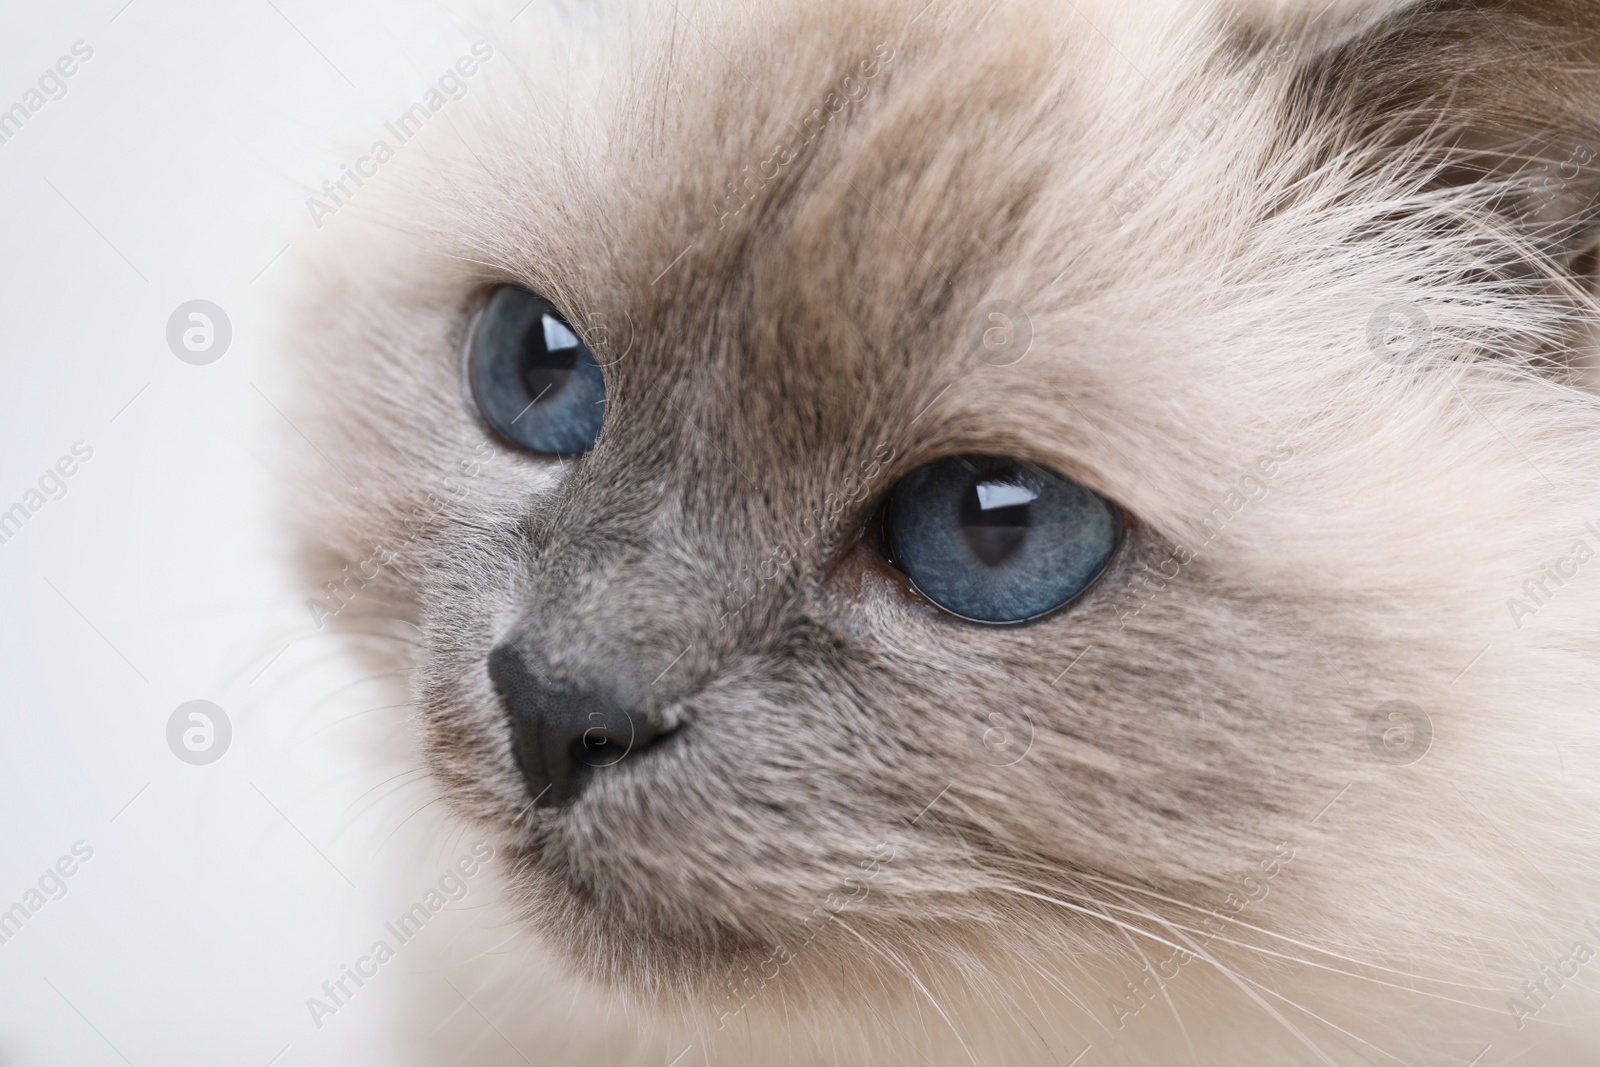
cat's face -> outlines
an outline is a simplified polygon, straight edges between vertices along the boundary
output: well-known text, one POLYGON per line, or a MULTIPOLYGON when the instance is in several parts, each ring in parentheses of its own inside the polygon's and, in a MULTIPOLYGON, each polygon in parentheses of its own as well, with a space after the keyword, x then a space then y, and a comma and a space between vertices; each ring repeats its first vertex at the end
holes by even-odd
MULTIPOLYGON (((898 951, 1127 953, 1113 914, 1213 909, 1276 856, 1320 842, 1319 811, 1353 784, 1427 805, 1426 768, 1405 781, 1369 742, 1374 709, 1400 699, 1430 710, 1441 763, 1492 736, 1492 690, 1453 680, 1506 610, 1484 585, 1540 553, 1545 535, 1503 530, 1535 476, 1483 428, 1457 418, 1420 367, 1467 357, 1493 330, 1465 303, 1463 245, 1419 248, 1372 232, 1388 210, 1340 200, 1366 174, 1333 166, 1307 87, 1337 66, 1314 34, 1246 44, 1200 16, 1146 9, 1152 32, 1109 6, 1078 13, 889 4, 788 18, 697 12, 578 106, 502 115, 432 199, 330 287, 316 319, 335 398, 322 432, 343 438, 336 539, 362 575, 355 600, 382 592, 420 627, 418 703, 429 762, 451 800, 505 841, 528 914, 584 968, 625 985, 721 995, 729 959, 770 959, 773 945, 831 961, 868 943, 898 951), (885 547, 884 503, 928 464, 976 455, 1053 473, 1108 503, 1104 565, 1038 618, 997 626, 944 606, 885 547), (598 437, 560 459, 513 446, 470 381, 469 353, 508 284, 544 297, 599 364, 598 437), (1428 308, 1428 359, 1377 344, 1385 305, 1428 308), (582 734, 593 724, 602 755, 584 767, 582 734)), ((1336 929, 1352 854, 1381 871, 1389 841, 1299 860, 1332 872, 1296 890, 1295 922, 1336 929)), ((1539 381, 1503 379, 1508 416, 1544 400, 1539 381)), ((929 519, 963 530, 965 501, 929 519)), ((1551 335, 1539 308, 1510 325, 1551 335)))

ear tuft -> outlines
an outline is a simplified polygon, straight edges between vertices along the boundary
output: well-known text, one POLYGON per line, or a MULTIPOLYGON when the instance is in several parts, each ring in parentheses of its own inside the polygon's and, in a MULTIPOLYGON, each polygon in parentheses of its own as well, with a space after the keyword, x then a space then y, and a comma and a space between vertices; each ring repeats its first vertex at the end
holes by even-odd
POLYGON ((1314 49, 1297 74, 1290 102, 1291 130, 1332 138, 1328 154, 1359 153, 1379 167, 1412 166, 1426 189, 1455 189, 1466 195, 1463 202, 1507 224, 1539 261, 1507 265, 1510 274, 1575 276, 1593 270, 1600 233, 1600 4, 1590 0, 1425 0, 1358 20, 1345 33, 1314 49))

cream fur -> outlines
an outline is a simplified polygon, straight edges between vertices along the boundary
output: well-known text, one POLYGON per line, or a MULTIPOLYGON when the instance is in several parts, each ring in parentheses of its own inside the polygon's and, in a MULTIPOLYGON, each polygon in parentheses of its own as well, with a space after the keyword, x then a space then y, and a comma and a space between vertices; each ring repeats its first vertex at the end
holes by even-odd
POLYGON ((1592 357, 1592 164, 1567 162, 1600 121, 1593 4, 1218 9, 1190 3, 875 1, 746 6, 698 0, 548 19, 502 49, 517 73, 430 134, 389 199, 332 226, 340 246, 304 309, 308 412, 347 478, 322 483, 311 536, 352 562, 392 552, 346 613, 413 622, 421 744, 442 794, 509 858, 502 872, 534 946, 490 980, 504 1006, 522 1001, 520 1041, 557 1062, 685 1063, 1590 1064, 1600 1055, 1592 963, 1554 985, 1521 1027, 1511 1004, 1581 944, 1600 951, 1594 813, 1600 805, 1600 563, 1584 564, 1525 616, 1507 604, 1600 520, 1600 407, 1572 369, 1592 357), (888 445, 866 497, 942 453, 1024 455, 1082 480, 1123 506, 1132 524, 1113 571, 1074 607, 1024 627, 971 627, 919 603, 855 537, 858 509, 798 548, 790 532, 888 445), (486 435, 461 387, 460 343, 476 301, 502 279, 549 295, 612 364, 605 434, 594 453, 560 464, 515 453, 486 435), (671 750, 626 763, 567 809, 530 813, 484 659, 518 625, 565 670, 603 662, 646 683, 639 700, 687 728, 671 750), (733 202, 725 194, 872 55, 880 67, 789 164, 733 202), (968 341, 980 306, 1000 298, 1025 309, 1033 346, 1010 367, 980 360, 968 341), (1406 766, 1378 758, 1367 733, 1378 707, 1399 699, 1425 710, 1432 748, 1406 766), (1423 310, 1432 342, 1410 362, 1379 359, 1368 338, 1375 311, 1392 303, 1423 310), (995 709, 1023 709, 1032 747, 1008 767, 977 759, 969 737, 995 709), (1146 978, 1180 947, 1195 954, 1163 982, 1146 978), (1528 180, 1561 176, 1531 203, 1528 180), (584 1034, 613 1028, 604 1054, 584 1034))

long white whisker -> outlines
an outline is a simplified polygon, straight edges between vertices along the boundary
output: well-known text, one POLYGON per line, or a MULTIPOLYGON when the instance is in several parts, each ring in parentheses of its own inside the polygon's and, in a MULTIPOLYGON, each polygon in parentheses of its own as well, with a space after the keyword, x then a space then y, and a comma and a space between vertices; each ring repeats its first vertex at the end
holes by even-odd
POLYGON ((907 964, 870 942, 838 916, 834 921, 869 949, 876 952, 904 973, 913 983, 945 1021, 975 1067, 980 1067, 978 1060, 953 1021, 911 968, 907 964))
MULTIPOLYGON (((1160 976, 1141 947, 1127 931, 1120 931, 1129 944, 1137 954, 1147 970, 1157 978, 1162 999, 1167 1003, 1185 1043, 1195 1067, 1200 1067, 1198 1056, 1186 1027, 1170 995, 1165 981, 1161 981, 1160 976)), ((1116 907, 1105 902, 1097 901, 1102 907, 1116 907)), ((1159 920, 1152 914, 1144 917, 1159 920)))
MULTIPOLYGON (((1155 913, 1138 908, 1121 906, 1101 901, 1086 895, 1082 897, 1108 908, 1156 921, 1169 928, 1219 941, 1253 952, 1362 981, 1492 1013, 1498 1010, 1481 1004, 1411 987, 1331 966, 1280 952, 1161 917, 1155 913)), ((1061 891, 1059 887, 1030 882, 1038 888, 1061 891)))
POLYGON ((1219 961, 1204 952, 1185 948, 1148 931, 1129 925, 1101 912, 1017 887, 1000 887, 1009 892, 1036 899, 1088 915, 1173 948, 1181 950, 1209 962, 1276 1021, 1330 1067, 1339 1066, 1297 1027, 1246 985, 1244 980, 1219 961))
MULTIPOLYGON (((1353 965, 1373 969, 1405 978, 1477 991, 1485 988, 1467 983, 1412 973, 1373 962, 1353 957, 1234 918, 1234 922, 1241 927, 1303 949, 1332 957, 1353 965)), ((1136 892, 1187 910, 1213 915, 1218 914, 1202 907, 1169 897, 1144 887, 1120 882, 1116 880, 1077 872, 1075 877, 1104 884, 1128 891, 1136 892)))
POLYGON ((1049 984, 1064 996, 1087 1017, 1093 1020, 1110 1036, 1115 1036, 1113 1031, 1102 1022, 1097 1014, 1091 1011, 1085 1003, 1067 986, 1063 980, 1038 964, 1030 960, 1027 965, 1042 977, 1049 984))
MULTIPOLYGON (((1325 1025, 1389 1058, 1399 1062, 1403 1062, 1396 1057, 1368 1041, 1323 1017, 1267 986, 1243 975, 1237 975, 1240 979, 1259 989, 1263 992, 1280 1000, 1325 1025)), ((1151 915, 1154 920, 1172 928, 1171 924, 1157 916, 1151 915)))

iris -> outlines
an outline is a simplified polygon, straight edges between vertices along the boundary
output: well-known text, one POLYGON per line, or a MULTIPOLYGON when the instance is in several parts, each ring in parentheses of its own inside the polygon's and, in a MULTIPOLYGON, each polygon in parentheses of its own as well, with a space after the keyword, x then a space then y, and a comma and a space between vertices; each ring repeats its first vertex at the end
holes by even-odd
POLYGON ((1055 611, 1083 593, 1107 567, 1122 537, 1119 511, 1103 497, 1075 481, 1038 465, 1004 457, 968 455, 941 459, 913 471, 894 487, 887 507, 885 541, 890 561, 907 575, 921 593, 947 612, 968 620, 997 624, 1021 622, 1055 611))
POLYGON ((474 399, 485 420, 507 442, 532 453, 569 457, 586 452, 594 446, 604 421, 605 386, 602 372, 592 352, 550 302, 523 287, 504 284, 495 290, 475 325, 468 356, 468 376, 474 399))

